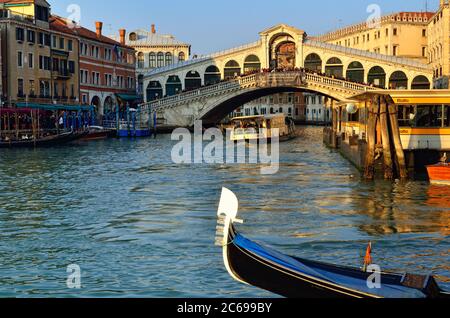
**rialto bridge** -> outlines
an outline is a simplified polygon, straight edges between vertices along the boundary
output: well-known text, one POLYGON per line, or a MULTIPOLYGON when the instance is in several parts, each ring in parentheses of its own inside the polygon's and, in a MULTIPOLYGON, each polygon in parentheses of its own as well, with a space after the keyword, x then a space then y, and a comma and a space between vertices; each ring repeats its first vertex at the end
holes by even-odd
POLYGON ((433 71, 428 65, 408 59, 378 54, 316 41, 309 38, 304 31, 285 25, 278 25, 260 33, 260 38, 257 42, 163 68, 155 69, 145 76, 144 82, 146 102, 143 106, 143 112, 156 112, 160 122, 168 126, 191 126, 195 120, 201 119, 211 124, 215 123, 240 106, 254 99, 281 92, 298 91, 316 92, 341 102, 358 93, 378 87, 396 89, 430 89, 433 78, 433 71), (261 72, 270 69, 278 72, 261 72))

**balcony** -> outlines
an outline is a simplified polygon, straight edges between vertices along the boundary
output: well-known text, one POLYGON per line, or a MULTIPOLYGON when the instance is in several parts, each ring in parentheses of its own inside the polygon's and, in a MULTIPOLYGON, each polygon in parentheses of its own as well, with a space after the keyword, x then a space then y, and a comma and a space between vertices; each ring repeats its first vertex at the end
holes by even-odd
POLYGON ((10 11, 12 10, 6 9, 0 9, 0 20, 5 19, 10 19, 18 21, 31 23, 35 24, 35 20, 34 16, 23 14, 22 14, 15 12, 10 11))
POLYGON ((70 79, 72 75, 68 70, 69 69, 65 69, 61 70, 53 71, 53 73, 56 77, 58 79, 66 79, 64 80, 70 79))

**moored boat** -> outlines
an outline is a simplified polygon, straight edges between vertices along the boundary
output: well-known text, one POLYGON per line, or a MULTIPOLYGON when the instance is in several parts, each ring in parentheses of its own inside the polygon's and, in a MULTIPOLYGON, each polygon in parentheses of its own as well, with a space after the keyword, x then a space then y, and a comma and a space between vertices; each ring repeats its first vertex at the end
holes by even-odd
POLYGON ((244 222, 237 218, 238 212, 238 199, 230 190, 223 188, 219 206, 216 245, 222 247, 224 264, 230 276, 239 282, 257 287, 285 297, 294 298, 449 298, 450 294, 439 287, 433 276, 426 276, 410 274, 380 273, 380 285, 373 289, 368 283, 374 273, 364 271, 360 269, 334 265, 308 260, 286 255, 247 239, 236 230, 235 224, 244 222))
POLYGON ((247 116, 243 117, 238 117, 231 119, 231 140, 235 142, 242 141, 265 141, 270 142, 277 137, 281 141, 287 141, 296 137, 296 130, 294 121, 283 114, 275 114, 273 115, 247 116))
POLYGON ((67 132, 57 135, 52 135, 36 139, 9 140, 0 142, 0 148, 27 148, 48 147, 61 145, 69 143, 80 139, 87 135, 89 131, 77 132, 69 131, 71 132, 67 132))
POLYGON ((432 184, 443 185, 450 185, 450 165, 447 163, 438 163, 438 164, 427 166, 427 169, 430 181, 432 184))
POLYGON ((87 135, 80 139, 82 141, 102 140, 111 137, 115 136, 116 132, 114 129, 110 129, 99 126, 93 126, 89 127, 87 135))

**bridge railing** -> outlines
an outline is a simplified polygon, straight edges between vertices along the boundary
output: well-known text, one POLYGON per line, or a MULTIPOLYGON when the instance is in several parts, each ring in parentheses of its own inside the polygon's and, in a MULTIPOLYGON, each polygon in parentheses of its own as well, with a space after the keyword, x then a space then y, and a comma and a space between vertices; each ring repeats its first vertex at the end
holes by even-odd
POLYGON ((200 97, 208 96, 226 91, 244 88, 253 86, 264 87, 275 87, 296 85, 297 86, 305 85, 306 86, 310 83, 322 84, 329 86, 342 88, 346 90, 359 91, 365 91, 376 90, 377 88, 366 85, 333 78, 317 74, 309 73, 301 71, 294 71, 290 72, 257 73, 209 86, 202 87, 198 89, 168 97, 155 101, 148 102, 140 105, 142 111, 156 110, 160 110, 185 101, 200 97))

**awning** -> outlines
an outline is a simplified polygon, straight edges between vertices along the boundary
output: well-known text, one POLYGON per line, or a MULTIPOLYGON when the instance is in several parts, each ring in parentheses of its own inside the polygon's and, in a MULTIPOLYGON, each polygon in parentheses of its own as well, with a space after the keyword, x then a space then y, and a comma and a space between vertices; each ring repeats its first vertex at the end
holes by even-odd
POLYGON ((17 108, 22 108, 37 109, 53 111, 89 111, 94 110, 94 106, 80 105, 71 105, 53 104, 49 104, 29 103, 18 103, 16 104, 17 108))
POLYGON ((137 95, 133 94, 116 94, 116 96, 120 99, 124 101, 131 102, 138 100, 140 98, 137 95))

